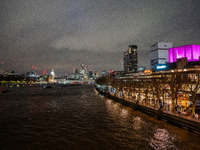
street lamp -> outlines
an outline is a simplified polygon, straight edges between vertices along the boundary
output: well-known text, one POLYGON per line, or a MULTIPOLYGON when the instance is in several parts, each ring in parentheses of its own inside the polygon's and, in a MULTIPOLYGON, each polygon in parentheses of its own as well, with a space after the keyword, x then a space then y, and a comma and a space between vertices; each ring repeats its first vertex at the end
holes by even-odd
POLYGON ((35 67, 35 74, 37 74, 36 69, 37 71, 37 67, 35 67))
POLYGON ((3 61, 2 63, 2 76, 3 74, 3 61))

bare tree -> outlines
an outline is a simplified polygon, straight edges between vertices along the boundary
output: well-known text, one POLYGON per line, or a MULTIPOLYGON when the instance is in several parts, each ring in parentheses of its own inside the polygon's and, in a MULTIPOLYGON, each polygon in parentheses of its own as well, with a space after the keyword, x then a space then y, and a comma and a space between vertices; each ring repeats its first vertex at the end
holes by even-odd
POLYGON ((107 90, 109 85, 110 85, 111 81, 110 80, 107 76, 102 76, 104 77, 101 77, 95 80, 96 84, 105 85, 106 87, 106 89, 103 89, 106 91, 107 90))
POLYGON ((128 98, 129 98, 131 86, 130 81, 128 78, 125 83, 125 87, 127 91, 128 89, 128 95, 127 93, 128 98))
POLYGON ((162 98, 162 105, 164 108, 165 98, 165 94, 167 93, 167 89, 166 78, 167 80, 166 76, 161 76, 163 77, 159 80, 161 81, 160 88, 160 94, 162 98))
POLYGON ((137 100, 140 101, 141 95, 141 90, 143 86, 143 82, 142 81, 138 79, 138 80, 135 81, 136 90, 138 91, 137 95, 138 93, 137 100))
POLYGON ((198 101, 196 95, 200 88, 200 73, 199 71, 194 73, 189 74, 185 74, 183 78, 184 80, 185 85, 184 83, 186 89, 185 90, 189 92, 191 94, 192 102, 192 114, 195 114, 195 109, 196 105, 200 103, 199 100, 198 101))
POLYGON ((142 80, 144 84, 143 84, 145 96, 146 101, 146 105, 148 105, 148 96, 150 89, 151 80, 149 79, 145 79, 145 78, 142 80))
POLYGON ((149 86, 151 90, 153 93, 153 100, 156 96, 157 100, 157 106, 159 109, 159 101, 160 97, 159 99, 160 95, 160 87, 161 81, 160 83, 160 78, 156 77, 152 77, 151 80, 151 82, 149 86))
POLYGON ((116 84, 115 84, 117 92, 122 92, 122 96, 124 97, 123 92, 123 90, 125 86, 125 81, 124 83, 123 79, 114 79, 116 80, 116 84))
POLYGON ((170 98, 171 96, 172 104, 172 108, 174 108, 174 105, 177 104, 178 97, 178 93, 182 88, 182 81, 181 81, 182 79, 181 74, 179 72, 177 73, 178 72, 167 75, 165 79, 166 79, 166 83, 169 87, 169 89, 165 91, 169 94, 170 98))
POLYGON ((107 85, 109 84, 109 79, 106 77, 102 77, 100 78, 96 81, 98 84, 102 84, 107 85))
POLYGON ((131 94, 135 100, 137 92, 136 91, 137 83, 136 85, 137 81, 136 83, 135 79, 134 79, 130 81, 130 92, 133 94, 131 94))

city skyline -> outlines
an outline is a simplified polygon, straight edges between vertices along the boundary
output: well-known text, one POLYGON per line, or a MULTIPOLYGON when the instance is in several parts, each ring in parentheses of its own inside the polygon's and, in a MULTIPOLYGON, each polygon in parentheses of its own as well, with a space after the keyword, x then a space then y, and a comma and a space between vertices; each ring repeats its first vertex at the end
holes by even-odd
POLYGON ((66 1, 62 0, 56 1, 47 0, 42 2, 38 0, 32 1, 14 1, 2 0, 0 3, 0 18, 1 22, 0 27, 0 48, 1 50, 0 61, 4 63, 4 69, 8 69, 12 71, 24 73, 31 71, 31 66, 36 66, 39 73, 45 70, 49 72, 53 69, 59 74, 69 72, 74 68, 79 69, 83 61, 89 69, 93 69, 100 72, 106 69, 121 70, 121 62, 124 52, 128 49, 128 45, 138 45, 138 66, 144 66, 150 69, 150 46, 156 42, 162 41, 167 42, 172 42, 174 47, 191 44, 200 45, 200 21, 199 17, 200 13, 200 2, 197 0, 167 0, 148 0, 138 1, 134 0, 120 1, 119 0, 113 1, 109 0, 105 1, 90 1, 86 0, 66 1))

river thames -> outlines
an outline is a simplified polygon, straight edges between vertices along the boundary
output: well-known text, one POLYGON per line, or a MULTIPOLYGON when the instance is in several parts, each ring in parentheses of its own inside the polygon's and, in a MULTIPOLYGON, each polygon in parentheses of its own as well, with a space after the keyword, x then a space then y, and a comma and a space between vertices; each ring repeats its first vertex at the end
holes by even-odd
POLYGON ((87 149, 107 150, 132 149, 195 149, 200 149, 200 134, 190 132, 181 128, 174 126, 163 121, 160 121, 155 118, 134 110, 133 109, 122 105, 112 100, 106 98, 96 92, 93 85, 80 85, 68 87, 62 87, 57 84, 56 88, 45 89, 41 86, 37 86, 5 87, 0 87, 0 91, 8 89, 12 91, 8 93, 0 93, 0 138, 1 140, 0 149, 68 149, 72 150, 87 149))

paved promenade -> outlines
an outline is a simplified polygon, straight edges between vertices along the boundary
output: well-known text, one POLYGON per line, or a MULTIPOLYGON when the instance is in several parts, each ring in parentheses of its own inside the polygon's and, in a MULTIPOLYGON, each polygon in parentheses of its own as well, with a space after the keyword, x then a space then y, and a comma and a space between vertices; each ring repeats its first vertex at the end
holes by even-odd
MULTIPOLYGON (((198 120, 194 118, 193 118, 192 114, 179 114, 178 112, 169 110, 167 109, 163 109, 163 112, 168 114, 175 115, 173 116, 184 118, 195 122, 199 122, 200 124, 200 120, 198 117, 198 120)), ((152 109, 158 110, 157 105, 158 104, 147 104, 144 102, 138 102, 138 104, 152 109)), ((124 100, 135 103, 137 102, 136 99, 134 99, 130 98, 132 99, 126 98, 125 97, 124 100)), ((112 93, 110 93, 110 95, 120 98, 124 98, 122 97, 118 96, 120 95, 115 95, 112 93)))

